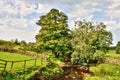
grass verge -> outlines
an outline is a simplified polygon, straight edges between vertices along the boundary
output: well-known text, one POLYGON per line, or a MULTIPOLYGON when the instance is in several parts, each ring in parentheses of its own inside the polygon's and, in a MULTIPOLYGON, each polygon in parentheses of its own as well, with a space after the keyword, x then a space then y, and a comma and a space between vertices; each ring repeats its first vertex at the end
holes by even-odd
POLYGON ((90 71, 94 72, 95 76, 93 76, 87 75, 85 78, 85 80, 119 80, 120 78, 120 66, 111 64, 98 64, 100 65, 90 67, 90 71))

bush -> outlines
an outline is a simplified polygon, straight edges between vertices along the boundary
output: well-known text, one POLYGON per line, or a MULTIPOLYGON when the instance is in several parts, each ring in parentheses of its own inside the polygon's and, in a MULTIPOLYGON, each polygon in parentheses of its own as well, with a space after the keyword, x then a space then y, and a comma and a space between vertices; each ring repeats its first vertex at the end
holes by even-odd
POLYGON ((104 57, 104 53, 102 51, 98 50, 97 49, 96 53, 92 54, 94 53, 82 54, 78 55, 80 56, 76 55, 78 56, 74 55, 72 55, 71 61, 73 61, 71 62, 75 64, 84 63, 95 63, 96 64, 100 58, 104 57))
POLYGON ((17 76, 16 76, 11 73, 7 72, 6 71, 0 79, 1 80, 20 80, 22 79, 18 79, 17 76))
POLYGON ((120 40, 117 44, 116 49, 116 53, 119 54, 120 54, 120 40))
POLYGON ((53 76, 54 74, 59 73, 63 71, 59 66, 60 65, 58 65, 54 63, 52 63, 48 64, 45 68, 42 69, 42 74, 44 77, 53 76))

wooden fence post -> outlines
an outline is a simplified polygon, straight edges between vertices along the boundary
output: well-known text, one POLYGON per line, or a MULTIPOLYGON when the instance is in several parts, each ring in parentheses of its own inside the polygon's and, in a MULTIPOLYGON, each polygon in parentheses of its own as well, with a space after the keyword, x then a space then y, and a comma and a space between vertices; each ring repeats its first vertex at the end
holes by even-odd
POLYGON ((13 66, 14 62, 12 60, 11 69, 10 71, 12 71, 13 66))
POLYGON ((5 63, 4 72, 6 70, 7 62, 6 60, 5 63))
POLYGON ((25 72, 26 64, 26 59, 24 62, 24 70, 25 72))
POLYGON ((37 58, 36 60, 35 58, 35 68, 36 66, 37 58))

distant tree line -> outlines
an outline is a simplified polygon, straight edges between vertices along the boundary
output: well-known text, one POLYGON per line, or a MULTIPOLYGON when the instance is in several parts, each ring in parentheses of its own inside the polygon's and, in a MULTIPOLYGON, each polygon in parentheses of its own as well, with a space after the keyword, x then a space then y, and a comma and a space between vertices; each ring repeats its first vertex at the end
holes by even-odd
POLYGON ((25 40, 19 41, 18 39, 12 40, 14 39, 10 40, 12 41, 0 40, 0 48, 1 50, 4 49, 2 50, 9 49, 11 50, 12 49, 18 50, 29 51, 36 51, 34 49, 34 45, 35 43, 30 42, 28 43, 24 41, 25 40))

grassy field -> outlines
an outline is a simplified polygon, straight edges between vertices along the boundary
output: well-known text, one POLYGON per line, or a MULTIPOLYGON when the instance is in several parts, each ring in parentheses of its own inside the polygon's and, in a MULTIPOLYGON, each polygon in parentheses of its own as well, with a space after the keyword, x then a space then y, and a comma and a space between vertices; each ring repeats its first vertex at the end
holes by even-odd
MULTIPOLYGON (((14 53, 6 52, 0 52, 0 59, 6 60, 9 61, 23 61, 23 62, 15 62, 13 65, 12 71, 20 70, 24 68, 24 61, 25 60, 33 59, 33 57, 22 55, 14 53)), ((35 64, 35 60, 30 60, 32 61, 27 61, 26 64, 26 68, 29 68, 34 66, 35 64)), ((9 71, 11 70, 11 66, 12 62, 8 62, 7 65, 6 70, 9 71)), ((39 66, 41 65, 41 60, 39 59, 38 58, 36 63, 38 67, 39 66)))
MULTIPOLYGON (((28 79, 32 76, 37 72, 39 72, 39 69, 45 66, 46 66, 46 62, 40 59, 37 59, 36 64, 36 68, 35 65, 35 60, 29 61, 26 62, 26 69, 24 73, 24 62, 15 62, 13 65, 12 69, 11 71, 11 66, 12 62, 8 62, 7 65, 6 69, 7 73, 1 78, 3 79, 0 79, 1 80, 23 80, 24 77, 24 79, 28 79), (22 78, 22 79, 18 79, 18 78, 22 78)), ((21 61, 22 59, 22 61, 31 59, 35 59, 32 57, 23 55, 14 53, 6 52, 0 52, 0 59, 1 59, 9 61, 21 61)))

